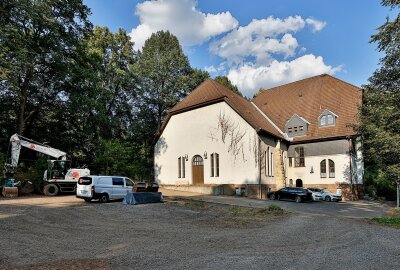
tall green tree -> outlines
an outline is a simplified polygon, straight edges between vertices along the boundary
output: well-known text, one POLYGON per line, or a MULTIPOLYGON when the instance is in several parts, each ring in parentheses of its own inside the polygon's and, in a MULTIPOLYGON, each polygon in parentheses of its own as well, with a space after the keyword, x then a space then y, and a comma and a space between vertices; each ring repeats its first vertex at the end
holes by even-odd
MULTIPOLYGON (((400 13, 392 20, 388 19, 385 23, 378 28, 378 33, 372 36, 371 42, 378 43, 378 50, 384 53, 384 57, 380 61, 380 66, 369 79, 369 84, 364 87, 363 104, 361 108, 361 124, 358 130, 361 132, 363 140, 365 161, 367 170, 372 170, 379 171, 380 179, 386 178, 386 185, 390 187, 394 190, 396 181, 400 181, 400 113, 398 106, 400 103, 400 13)), ((400 1, 396 0, 383 0, 382 4, 391 8, 396 9, 400 7, 400 1)), ((372 178, 372 184, 376 184, 372 178)))
POLYGON ((0 87, 16 100, 15 113, 17 132, 23 135, 33 118, 38 117, 42 109, 63 101, 64 91, 63 85, 74 57, 77 44, 91 29, 91 24, 88 19, 90 11, 80 0, 10 0, 1 2, 0 9, 0 87))
POLYGON ((223 85, 234 92, 235 93, 241 96, 243 96, 242 94, 237 87, 237 86, 232 83, 228 78, 229 77, 223 76, 218 76, 214 78, 215 81, 223 85))
POLYGON ((157 130, 160 128, 163 118, 167 112, 167 110, 173 106, 191 90, 186 82, 190 79, 190 75, 192 71, 187 56, 184 54, 177 38, 169 32, 160 31, 153 34, 145 43, 142 50, 138 54, 137 73, 140 79, 139 86, 141 94, 141 100, 143 104, 154 116, 153 120, 157 130))

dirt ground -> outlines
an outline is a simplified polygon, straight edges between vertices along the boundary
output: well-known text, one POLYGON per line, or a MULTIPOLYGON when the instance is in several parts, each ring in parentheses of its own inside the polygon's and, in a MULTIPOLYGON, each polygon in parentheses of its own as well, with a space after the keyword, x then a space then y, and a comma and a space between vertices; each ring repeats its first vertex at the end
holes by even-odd
POLYGON ((120 202, 101 204, 96 202, 86 203, 72 196, 45 197, 35 196, 9 200, 0 198, 0 269, 244 269, 274 268, 279 269, 395 269, 400 265, 400 230, 345 218, 329 218, 303 214, 271 212, 261 209, 242 208, 182 200, 168 201, 164 203, 141 205, 124 205, 120 202))

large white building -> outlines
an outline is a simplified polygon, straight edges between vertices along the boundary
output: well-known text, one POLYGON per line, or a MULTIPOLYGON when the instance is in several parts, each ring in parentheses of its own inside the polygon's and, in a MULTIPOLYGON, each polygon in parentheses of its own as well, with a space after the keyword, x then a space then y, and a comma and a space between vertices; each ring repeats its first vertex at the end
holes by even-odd
POLYGON ((363 165, 359 138, 352 128, 357 122, 358 107, 361 103, 362 89, 327 75, 320 75, 285 85, 261 91, 252 101, 246 100, 225 87, 209 79, 204 82, 183 100, 171 109, 159 135, 155 148, 155 157, 154 161, 155 179, 160 185, 168 188, 218 194, 233 194, 238 187, 244 190, 247 196, 265 197, 266 192, 286 186, 311 187, 325 187, 335 192, 340 188, 346 197, 351 189, 356 195, 362 191, 363 165))

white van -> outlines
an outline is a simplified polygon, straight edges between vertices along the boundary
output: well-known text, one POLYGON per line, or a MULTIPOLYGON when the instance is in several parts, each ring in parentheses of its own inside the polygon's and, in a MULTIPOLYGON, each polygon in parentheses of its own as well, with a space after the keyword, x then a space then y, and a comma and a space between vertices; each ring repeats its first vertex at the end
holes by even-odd
POLYGON ((119 176, 93 176, 89 175, 89 176, 80 177, 77 184, 76 191, 76 197, 84 199, 86 202, 90 202, 93 199, 97 199, 103 203, 107 202, 111 199, 123 199, 128 192, 132 191, 133 183, 130 179, 125 177, 119 176))

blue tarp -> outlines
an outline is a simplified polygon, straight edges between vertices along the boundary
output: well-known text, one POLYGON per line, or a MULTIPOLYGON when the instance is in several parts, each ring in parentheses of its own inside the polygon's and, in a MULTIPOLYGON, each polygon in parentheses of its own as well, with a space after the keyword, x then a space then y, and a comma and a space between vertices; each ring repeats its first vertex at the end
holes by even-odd
POLYGON ((162 192, 128 192, 123 201, 123 204, 130 205, 153 203, 163 202, 162 192))

